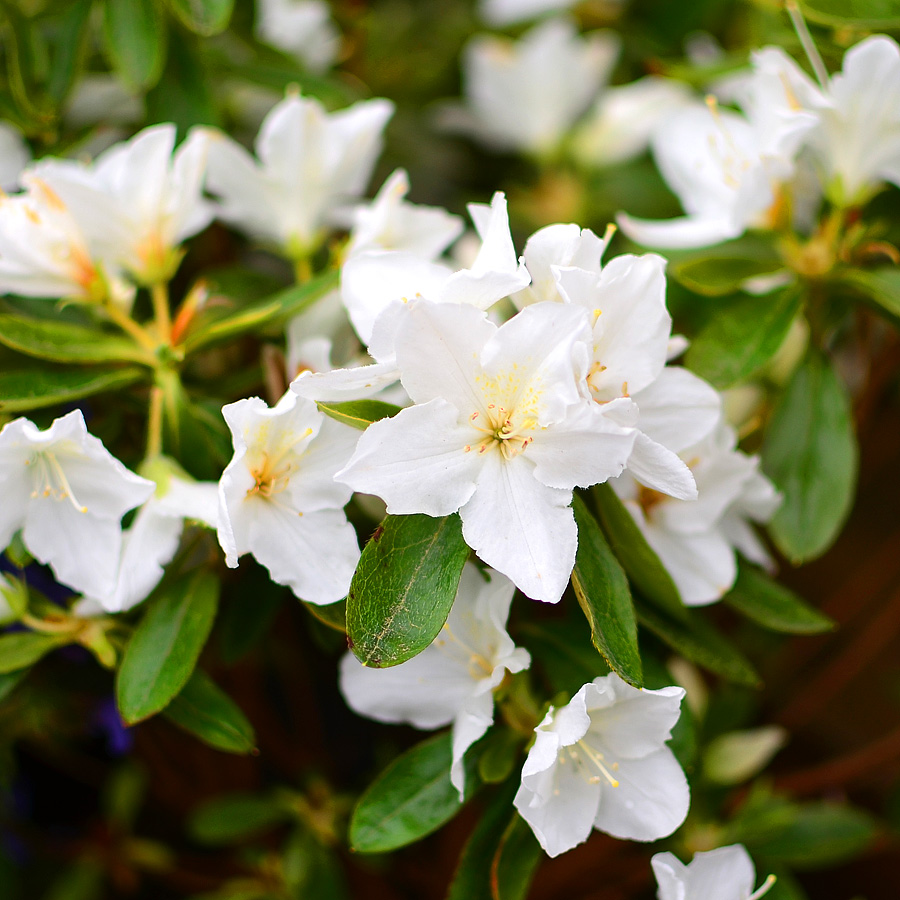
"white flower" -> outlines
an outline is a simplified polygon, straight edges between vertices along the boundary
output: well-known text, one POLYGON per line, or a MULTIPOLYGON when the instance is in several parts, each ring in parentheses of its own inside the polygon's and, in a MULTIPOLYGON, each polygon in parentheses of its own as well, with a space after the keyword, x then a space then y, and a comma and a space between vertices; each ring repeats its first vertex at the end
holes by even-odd
POLYGON ((0 546, 6 547, 19 527, 26 547, 37 560, 50 565, 57 579, 78 592, 99 596, 111 594, 115 586, 122 536, 120 521, 125 512, 143 503, 154 491, 154 483, 131 473, 105 449, 100 441, 87 432, 82 413, 77 410, 55 420, 49 429, 42 431, 26 418, 19 418, 5 425, 0 433, 0 493, 4 498, 0 511, 0 546))
POLYGON ((580 385, 586 375, 589 332, 587 316, 577 308, 552 303, 531 305, 498 328, 472 306, 412 301, 397 336, 397 360, 403 386, 416 405, 367 428, 350 463, 336 476, 357 490, 383 497, 390 513, 441 516, 460 511, 465 539, 483 561, 507 575, 528 597, 556 603, 566 586, 574 563, 577 532, 570 504, 572 488, 601 482, 622 470, 634 440, 631 400, 620 398, 602 406, 583 398, 580 385))
POLYGON ((345 253, 348 258, 367 250, 392 250, 409 252, 423 259, 433 260, 441 255, 463 230, 462 220, 440 208, 413 204, 403 200, 410 189, 407 173, 399 168, 387 180, 371 203, 356 207, 352 213, 352 229, 345 253))
POLYGON ((611 673, 583 686, 566 707, 550 710, 536 730, 536 738, 523 767, 521 785, 513 803, 549 856, 556 856, 587 840, 593 827, 619 838, 649 842, 669 835, 686 819, 690 798, 687 780, 672 751, 665 745, 678 718, 684 689, 672 686, 656 690, 638 690, 611 673))
POLYGON ((259 40, 294 56, 312 71, 322 72, 333 64, 340 48, 340 35, 332 21, 328 4, 319 0, 257 0, 256 34, 259 40))
POLYGON ((21 171, 27 166, 31 159, 31 154, 20 133, 14 126, 4 122, 0 122, 0 188, 7 191, 15 189, 21 171))
POLYGON ((394 109, 390 101, 378 99, 359 103, 331 114, 316 100, 291 95, 272 109, 262 124, 255 146, 258 159, 254 159, 244 148, 223 134, 214 134, 209 153, 208 189, 222 200, 218 213, 223 219, 259 239, 273 243, 290 258, 304 257, 319 246, 331 215, 340 204, 363 194, 382 144, 382 132, 394 109))
POLYGON ((180 261, 179 244, 206 227, 212 219, 212 207, 202 196, 209 138, 205 131, 195 129, 173 155, 177 130, 171 123, 147 127, 128 141, 114 145, 102 153, 89 165, 69 161, 47 160, 37 164, 33 171, 52 187, 72 210, 93 245, 104 248, 104 254, 129 270, 139 282, 147 284, 170 279, 180 261))
POLYGON ((690 467, 697 484, 697 500, 685 502, 641 486, 626 474, 611 483, 673 579, 686 605, 703 605, 715 602, 732 586, 737 575, 735 547, 748 559, 763 565, 771 564, 768 555, 747 520, 767 522, 780 503, 780 497, 769 480, 759 472, 759 458, 749 457, 735 449, 736 439, 733 429, 722 422, 713 433, 699 444, 681 450, 680 456, 690 467))
POLYGON ((494 26, 503 26, 535 18, 549 12, 553 12, 565 9, 575 5, 576 0, 480 0, 480 12, 485 21, 494 26))
POLYGON ((497 150, 520 151, 540 157, 553 153, 581 114, 586 110, 602 84, 606 82, 618 54, 619 42, 612 32, 596 32, 585 37, 579 35, 573 23, 562 19, 553 19, 531 29, 517 42, 489 35, 478 35, 464 49, 463 70, 465 109, 450 109, 446 125, 471 133, 497 150))
POLYGON ((481 573, 474 565, 467 564, 463 570, 457 595, 446 624, 431 645, 414 658, 400 665, 382 669, 366 668, 349 652, 340 663, 340 688, 348 704, 355 712, 383 722, 408 723, 420 729, 434 729, 452 723, 453 729, 451 781, 462 797, 465 788, 463 758, 467 749, 484 734, 493 722, 493 690, 499 686, 507 671, 515 673, 530 667, 530 657, 527 651, 516 647, 505 628, 515 587, 511 582, 498 572, 481 573))
POLYGON ((650 861, 659 887, 657 900, 759 900, 775 883, 775 876, 769 876, 761 887, 754 893, 755 871, 753 862, 743 845, 737 844, 705 852, 696 853, 691 863, 685 867, 671 852, 655 854, 650 861))
POLYGON ((232 433, 235 456, 224 471, 219 486, 218 538, 230 567, 237 567, 239 555, 249 552, 266 568, 275 582, 289 586, 297 596, 311 603, 326 604, 345 598, 359 555, 357 538, 342 509, 352 493, 332 476, 348 459, 356 442, 356 432, 320 414, 313 403, 288 392, 272 410, 259 397, 241 400, 223 407, 223 414, 232 433))

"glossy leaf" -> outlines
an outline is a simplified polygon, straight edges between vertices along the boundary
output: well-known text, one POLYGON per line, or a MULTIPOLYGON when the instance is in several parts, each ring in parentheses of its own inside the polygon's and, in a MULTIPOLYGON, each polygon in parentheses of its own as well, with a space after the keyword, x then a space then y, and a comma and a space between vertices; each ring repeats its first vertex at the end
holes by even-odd
POLYGON ((147 377, 147 370, 132 367, 103 371, 95 370, 35 369, 0 372, 0 413, 15 413, 69 402, 100 393, 117 390, 135 383, 147 377))
POLYGON ((603 530, 613 551, 636 589, 645 597, 667 613, 677 618, 684 618, 685 610, 674 582, 654 551, 650 547, 631 515, 608 484, 594 486, 592 491, 603 530))
POLYGON ((726 296, 739 290, 746 279, 772 274, 784 268, 783 262, 778 257, 755 259, 744 256, 712 256, 697 258, 674 263, 670 270, 673 277, 690 290, 705 296, 726 296))
POLYGON ((763 448, 763 468, 783 494, 784 500, 769 526, 770 533, 781 551, 795 563, 807 561, 822 554, 833 542, 850 510, 855 490, 858 456, 849 400, 846 390, 827 360, 812 352, 793 376, 772 416, 763 448))
POLYGON ((256 739, 253 727, 238 706, 201 670, 195 670, 187 684, 162 713, 166 718, 213 748, 229 753, 246 754, 254 751, 256 739))
POLYGON ((516 813, 504 831, 491 867, 492 900, 525 900, 529 891, 534 874, 543 856, 543 851, 527 823, 516 813))
POLYGON ((214 622, 218 603, 219 582, 216 576, 207 572, 200 572, 171 584, 158 595, 138 625, 126 648, 116 682, 117 703, 126 724, 134 724, 160 711, 167 706, 188 682, 214 622))
POLYGON ((378 400, 365 399, 361 400, 336 403, 317 403, 318 408, 329 417, 359 430, 364 430, 371 424, 376 421, 394 416, 402 410, 398 406, 378 400))
POLYGON ((16 672, 34 664, 51 651, 61 646, 71 643, 71 636, 33 632, 13 632, 0 635, 0 676, 16 672))
POLYGON ((161 5, 157 0, 106 0, 104 7, 104 45, 106 53, 115 69, 129 87, 138 90, 144 90, 156 83, 162 73, 166 58, 166 38, 165 19, 161 5))
POLYGON ((801 0, 800 5, 804 15, 812 21, 838 28, 845 28, 891 30, 900 29, 900 2, 896 0, 801 0))
POLYGON ((463 539, 460 519, 456 514, 436 519, 425 515, 387 516, 364 549, 348 594, 346 620, 350 647, 364 665, 383 667, 399 664, 413 657, 430 645, 441 629, 453 604, 463 566, 470 552, 463 539))
POLYGON ((752 375, 773 357, 783 343, 800 308, 800 293, 797 289, 788 288, 766 296, 745 296, 717 308, 710 322, 691 343, 685 360, 688 367, 719 389, 724 389, 752 375))
POLYGON ((228 26, 233 10, 235 0, 169 0, 169 4, 181 22, 189 29, 203 36, 209 36, 221 32, 228 26))
POLYGON ((848 270, 842 273, 839 279, 840 282, 853 288, 875 303, 876 307, 887 313, 895 320, 900 319, 900 269, 894 266, 868 270, 848 270))
POLYGON ((578 532, 578 546, 572 582, 578 601, 591 627, 593 644, 604 657, 612 670, 625 680, 638 687, 642 686, 642 669, 637 637, 637 622, 627 576, 609 546, 599 526, 580 497, 575 496, 573 506, 578 532))
POLYGON ((323 605, 314 604, 303 601, 303 605, 314 618, 333 629, 342 632, 346 632, 346 600, 342 600, 335 603, 323 605))
POLYGON ((349 832, 350 845, 358 852, 377 853, 395 849, 418 840, 434 831, 455 815, 461 805, 458 792, 450 782, 451 752, 451 738, 449 733, 444 733, 420 743, 399 757, 373 782, 360 799, 352 815, 349 832))
POLYGON ((284 803, 269 796, 245 793, 233 793, 216 797, 203 804, 191 814, 188 826, 192 838, 202 843, 210 845, 222 845, 241 841, 248 837, 269 829, 291 817, 289 811, 284 803))
POLYGON ((723 597, 722 601, 764 627, 774 631, 797 634, 813 634, 828 631, 835 627, 835 623, 787 588, 771 579, 760 570, 745 563, 740 566, 737 580, 733 588, 723 597))

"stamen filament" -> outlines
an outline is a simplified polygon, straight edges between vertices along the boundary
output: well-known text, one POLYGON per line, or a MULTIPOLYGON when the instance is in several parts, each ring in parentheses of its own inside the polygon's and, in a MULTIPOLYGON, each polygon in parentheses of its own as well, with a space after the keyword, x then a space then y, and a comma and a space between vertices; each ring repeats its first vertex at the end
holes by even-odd
POLYGON ((758 900, 772 888, 776 882, 777 878, 773 873, 767 876, 765 881, 761 887, 747 898, 747 900, 758 900))
POLYGON ((583 740, 579 740, 578 745, 587 757, 597 768, 612 787, 619 787, 619 781, 614 778, 612 774, 603 762, 603 755, 596 752, 587 744, 583 740))

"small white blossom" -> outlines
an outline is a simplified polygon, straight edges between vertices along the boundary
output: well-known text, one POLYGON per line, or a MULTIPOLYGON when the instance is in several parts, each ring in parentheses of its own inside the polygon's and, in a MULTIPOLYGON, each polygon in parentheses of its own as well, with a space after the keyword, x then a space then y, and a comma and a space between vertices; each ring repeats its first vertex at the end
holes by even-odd
POLYGON ((556 12, 574 6, 577 0, 480 0, 480 12, 485 21, 494 26, 503 26, 536 18, 548 12, 556 12))
POLYGON ((20 132, 13 126, 4 122, 0 122, 0 189, 7 191, 14 190, 18 182, 19 175, 31 160, 31 153, 24 141, 20 132))
POLYGON ((290 54, 299 60, 313 72, 322 72, 333 64, 340 49, 340 34, 331 19, 329 5, 321 0, 257 0, 256 34, 259 40, 290 54))
POLYGON ((523 766, 521 786, 513 803, 549 856, 556 856, 587 840, 594 828, 623 839, 653 841, 671 834, 686 818, 690 801, 689 788, 682 769, 666 743, 678 719, 684 690, 676 686, 653 690, 637 690, 612 673, 583 686, 566 706, 550 710, 536 730, 536 739, 523 766))
POLYGON ((775 883, 775 876, 769 876, 758 890, 754 892, 755 870, 752 860, 743 845, 737 844, 697 853, 687 867, 670 852, 655 854, 650 861, 658 884, 658 900, 759 900, 775 883))
POLYGON ((50 565, 58 581, 79 592, 95 596, 109 596, 115 588, 122 541, 121 517, 129 510, 143 503, 153 492, 155 484, 129 471, 103 447, 101 442, 87 432, 82 413, 77 410, 55 420, 49 429, 42 431, 26 418, 19 418, 5 425, 0 433, 0 493, 4 498, 0 511, 0 546, 6 547, 19 527, 26 547, 37 560, 50 565))
POLYGON ((465 787, 463 761, 466 750, 485 733, 493 722, 493 693, 508 672, 514 673, 527 669, 531 662, 528 652, 516 646, 505 629, 515 586, 499 572, 482 573, 473 565, 467 564, 463 570, 457 595, 446 623, 431 645, 414 658, 400 665, 382 669, 366 668, 349 652, 340 663, 340 688, 349 706, 358 713, 383 722, 408 723, 420 729, 434 729, 452 723, 453 729, 451 781, 463 797, 465 787))
POLYGON ((357 538, 342 509, 352 492, 334 479, 334 473, 344 465, 355 447, 356 432, 324 416, 311 402, 288 392, 272 410, 259 398, 248 398, 225 406, 222 412, 232 433, 235 456, 224 471, 219 486, 218 538, 230 567, 238 566, 238 557, 249 552, 266 568, 275 582, 289 586, 297 596, 311 603, 326 604, 345 598, 359 555, 357 538))

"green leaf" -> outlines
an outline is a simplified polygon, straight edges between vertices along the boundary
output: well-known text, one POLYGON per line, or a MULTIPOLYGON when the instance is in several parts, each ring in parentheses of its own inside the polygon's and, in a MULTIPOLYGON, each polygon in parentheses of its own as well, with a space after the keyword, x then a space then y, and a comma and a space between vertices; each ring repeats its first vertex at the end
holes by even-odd
POLYGON ((116 685, 117 703, 126 724, 134 724, 162 710, 187 684, 214 622, 218 603, 219 581, 212 573, 201 571, 191 576, 180 579, 159 593, 137 627, 126 648, 118 674, 116 685))
POLYGON ((169 4, 179 19, 186 27, 202 36, 210 36, 221 32, 228 26, 233 10, 235 0, 169 0, 169 4))
POLYGON ((113 67, 129 87, 139 90, 145 90, 155 84, 162 74, 166 58, 166 35, 164 14, 157 0, 106 0, 104 7, 104 47, 113 67))
POLYGON ((402 410, 396 405, 376 400, 358 400, 338 403, 317 403, 318 408, 331 418, 360 430, 365 430, 373 422, 392 417, 402 410))
POLYGON ((281 607, 286 591, 277 589, 268 578, 266 571, 252 570, 249 577, 242 581, 240 587, 235 591, 221 612, 218 631, 222 661, 231 666, 252 649, 268 631, 281 607))
POLYGON ((0 635, 0 675, 6 675, 31 666, 52 650, 72 642, 71 635, 53 634, 48 634, 36 632, 15 632, 0 635))
POLYGON ((245 754, 254 752, 256 739, 253 727, 238 706, 202 670, 195 670, 187 684, 162 713, 165 717, 213 748, 230 753, 245 754))
POLYGON ((572 615, 561 621, 522 622, 518 630, 524 637, 525 646, 531 651, 533 658, 545 672, 553 691, 573 695, 586 683, 597 677, 609 674, 610 669, 603 657, 596 653, 590 642, 591 638, 589 628, 583 617, 572 615))
POLYGON ((505 781, 509 776, 519 760, 519 755, 525 740, 521 734, 507 728, 496 727, 491 729, 482 740, 484 744, 477 757, 477 769, 480 780, 486 784, 496 784, 505 781))
POLYGON ((320 605, 314 604, 303 601, 304 606, 314 618, 331 628, 341 632, 346 632, 346 600, 342 600, 335 603, 320 605))
POLYGON ((684 618, 686 611, 674 582, 654 551, 650 547, 631 515, 608 484, 601 484, 592 488, 592 496, 596 503, 601 524, 612 549, 633 584, 640 593, 674 618, 684 618))
POLYGON ((773 631, 795 634, 814 634, 831 630, 836 626, 832 620, 808 604, 792 591, 774 581, 758 568, 742 563, 734 588, 722 598, 724 602, 758 624, 773 631))
POLYGON ((410 659, 430 645, 444 624, 454 601, 464 563, 470 552, 463 539, 460 518, 456 514, 436 519, 425 515, 387 516, 364 549, 348 593, 346 619, 350 647, 364 665, 379 667, 396 665, 410 659))
POLYGON ((743 296, 729 303, 722 303, 707 326, 699 333, 690 346, 685 360, 688 367, 720 389, 724 389, 752 375, 773 357, 783 343, 800 309, 800 292, 795 288, 789 288, 764 296, 743 296))
POLYGON ((12 692, 24 678, 27 673, 27 669, 13 671, 0 674, 0 702, 3 702, 12 692))
POLYGON ((290 813, 286 805, 278 799, 258 794, 234 793, 216 797, 197 808, 190 817, 188 824, 189 833, 194 840, 210 845, 223 845, 244 840, 289 819, 290 813))
POLYGON ((800 4, 803 14, 812 21, 838 28, 850 27, 863 30, 891 30, 900 29, 900 2, 896 0, 801 0, 800 4))
POLYGON ((644 605, 637 608, 638 622, 687 659, 730 681, 747 686, 756 687, 761 686, 761 679, 749 661, 699 614, 691 610, 683 620, 673 620, 644 605))
POLYGON ((772 274, 784 269, 784 263, 776 257, 760 259, 753 259, 743 256, 712 256, 673 263, 670 269, 672 276, 683 285, 696 293, 706 296, 725 296, 740 290, 743 282, 749 278, 772 274))
POLYGON ((525 900, 530 888, 533 877, 543 855, 543 851, 527 823, 516 813, 506 829, 502 837, 492 864, 492 883, 494 900, 525 900))
POLYGON ((377 853, 392 850, 419 840, 437 829, 454 816, 461 806, 458 791, 450 784, 451 750, 451 734, 443 733, 419 744, 399 757, 373 782, 360 799, 352 815, 349 832, 350 843, 354 850, 366 853, 377 853))
POLYGON ((147 370, 133 367, 105 371, 81 370, 34 369, 0 372, 0 412, 13 413, 65 403, 100 393, 121 389, 147 377, 147 370))
POLYGON ((895 320, 900 319, 900 267, 892 266, 869 270, 846 270, 840 274, 838 281, 853 288, 861 293, 868 299, 872 300, 881 311, 886 312, 895 320))
POLYGON ((155 362, 146 351, 129 339, 114 334, 53 319, 29 318, 12 314, 0 314, 0 343, 12 349, 36 358, 58 362, 89 364, 127 361, 151 365, 155 362))
POLYGON ((858 456, 849 400, 845 389, 826 359, 812 351, 790 381, 773 414, 763 448, 763 468, 785 497, 769 526, 770 533, 781 551, 795 563, 805 562, 822 554, 833 542, 850 510, 855 490, 858 456))
POLYGON ((572 580, 577 599, 591 627, 593 644, 604 657, 612 670, 625 680, 637 687, 642 687, 642 669, 637 637, 637 623, 631 594, 625 573, 609 546, 600 528, 580 497, 576 495, 572 504, 578 529, 578 545, 572 580))
POLYGON ((305 284, 290 287, 262 300, 242 305, 224 314, 216 314, 214 306, 208 315, 199 317, 186 336, 184 343, 185 354, 190 354, 201 348, 233 338, 243 333, 268 327, 279 327, 296 315, 336 288, 339 282, 339 271, 331 270, 317 276, 305 284))
POLYGON ((282 853, 282 868, 284 880, 289 892, 283 896, 301 900, 347 900, 349 896, 345 882, 343 862, 333 849, 323 845, 321 838, 305 828, 296 828, 285 843, 282 853))
POLYGON ((90 33, 90 20, 89 16, 92 6, 92 0, 72 0, 51 23, 53 55, 47 87, 48 94, 59 104, 66 98, 83 66, 83 59, 90 33))

